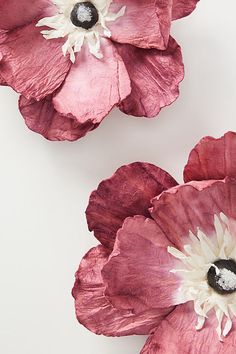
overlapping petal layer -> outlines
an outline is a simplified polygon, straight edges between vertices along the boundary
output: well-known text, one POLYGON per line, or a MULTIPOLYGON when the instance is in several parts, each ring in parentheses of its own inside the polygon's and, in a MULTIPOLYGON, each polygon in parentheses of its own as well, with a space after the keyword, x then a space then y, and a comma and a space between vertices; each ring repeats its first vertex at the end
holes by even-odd
POLYGON ((90 120, 82 124, 74 118, 67 117, 60 114, 56 111, 53 105, 52 99, 52 95, 50 95, 40 101, 37 101, 33 99, 28 100, 22 95, 19 101, 19 108, 23 116, 28 127, 32 130, 43 135, 47 139, 54 141, 60 141, 67 140, 72 141, 77 140, 96 127, 90 120))
POLYGON ((90 120, 95 124, 100 123, 103 118, 110 112, 113 107, 119 103, 130 94, 131 90, 129 77, 124 64, 115 47, 110 40, 103 39, 102 47, 103 59, 98 59, 91 55, 88 50, 84 50, 77 54, 77 58, 60 90, 55 96, 53 100, 56 110, 64 115, 76 117, 80 124, 90 120))
POLYGON ((180 279, 174 274, 169 271, 175 267, 176 262, 174 258, 168 253, 167 248, 171 244, 154 221, 141 216, 134 216, 136 217, 126 219, 122 227, 118 232, 113 251, 107 263, 104 267, 102 273, 104 281, 107 287, 105 292, 116 307, 126 308, 131 301, 135 302, 134 312, 140 311, 144 308, 167 308, 176 304, 173 296, 180 285, 180 279))
MULTIPOLYGON (((167 354, 171 353, 182 354, 234 354, 236 345, 236 336, 235 331, 231 331, 228 336, 224 340, 224 342, 219 341, 219 339, 215 329, 217 325, 217 320, 215 316, 209 316, 207 325, 200 331, 196 331, 193 325, 197 323, 197 317, 191 304, 187 302, 187 304, 177 306, 175 310, 163 320, 156 330, 154 334, 150 336, 140 354, 167 354)), ((236 323, 234 320, 234 326, 236 323)))
POLYGON ((0 29, 9 30, 28 24, 38 18, 47 16, 51 16, 55 11, 55 7, 52 1, 50 0, 0 0, 0 29))
POLYGON ((227 217, 236 219, 236 180, 228 178, 224 181, 213 181, 206 183, 206 181, 179 186, 161 194, 161 196, 156 198, 152 201, 153 207, 151 211, 151 215, 163 231, 168 239, 180 249, 182 249, 185 243, 189 243, 189 233, 190 229, 195 235, 198 227, 206 234, 210 236, 215 234, 214 227, 214 215, 219 215, 222 211, 227 217))
POLYGON ((50 94, 58 88, 65 78, 71 66, 71 62, 61 54, 61 46, 63 42, 63 39, 56 39, 52 41, 46 41, 42 36, 39 29, 33 23, 24 27, 11 32, 7 35, 7 39, 0 45, 0 52, 3 58, 1 62, 1 75, 10 87, 11 85, 16 91, 21 93, 27 98, 34 98, 39 100, 50 94))
POLYGON ((110 303, 109 299, 105 294, 105 288, 101 274, 101 271, 109 256, 109 252, 104 246, 99 246, 91 250, 88 253, 83 259, 76 275, 76 281, 73 290, 73 295, 75 299, 75 304, 77 319, 85 326, 92 331, 98 334, 103 334, 109 336, 117 336, 135 334, 149 334, 158 323, 160 323, 166 314, 170 313, 171 309, 149 309, 147 308, 135 313, 132 311, 134 299, 129 303, 130 308, 124 309, 120 309, 116 308, 110 303))
POLYGON ((201 140, 190 153, 189 159, 184 171, 184 176, 185 182, 193 180, 199 180, 224 179, 226 176, 231 177, 236 177, 236 133, 232 132, 228 132, 223 136, 221 138, 217 139, 210 137, 206 137, 201 140))
POLYGON ((173 20, 175 20, 186 16, 192 13, 196 7, 197 3, 200 1, 198 0, 173 0, 172 17, 173 20))
POLYGON ((178 184, 168 173, 153 165, 146 163, 138 163, 138 162, 119 168, 111 178, 104 181, 99 185, 98 189, 91 194, 88 207, 86 212, 88 224, 90 231, 94 231, 95 237, 104 245, 112 249, 116 235, 117 230, 121 227, 123 222, 126 217, 139 214, 148 217, 149 215, 148 209, 151 205, 150 201, 154 196, 158 195, 163 191, 178 184))
POLYGON ((116 44, 119 53, 123 59, 130 76, 132 90, 130 95, 121 103, 119 107, 124 113, 136 116, 155 117, 160 111, 164 107, 175 101, 179 94, 179 85, 184 76, 184 68, 182 58, 181 49, 174 39, 170 38, 167 49, 163 51, 161 51, 154 49, 145 50, 129 45, 122 45, 116 44))
POLYGON ((165 49, 167 45, 169 37, 172 13, 172 0, 152 1, 154 0, 114 0, 110 7, 110 11, 114 12, 126 5, 125 15, 121 17, 117 20, 108 24, 108 26, 111 31, 113 40, 120 43, 126 43, 143 48, 150 48, 165 49))

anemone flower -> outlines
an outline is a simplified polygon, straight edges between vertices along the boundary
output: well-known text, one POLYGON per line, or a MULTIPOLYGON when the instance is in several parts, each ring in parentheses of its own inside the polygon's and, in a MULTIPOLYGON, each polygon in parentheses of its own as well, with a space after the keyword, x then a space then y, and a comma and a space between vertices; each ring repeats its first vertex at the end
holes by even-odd
POLYGON ((178 97, 179 91, 178 87, 184 75, 181 51, 180 47, 170 35, 171 21, 190 14, 194 9, 198 0, 166 0, 162 1, 144 0, 98 0, 84 1, 78 0, 0 0, 0 84, 7 84, 20 94, 19 107, 28 127, 32 130, 51 140, 76 140, 97 127, 113 108, 117 106, 124 113, 136 116, 155 117, 162 107, 169 105, 178 97))
POLYGON ((91 195, 87 211, 87 216, 89 228, 101 244, 89 251, 83 259, 77 272, 73 293, 78 320, 91 331, 108 336, 141 335, 150 335, 141 352, 143 354, 217 354, 234 354, 236 345, 236 170, 236 133, 229 132, 219 139, 205 137, 192 151, 184 171, 184 183, 179 185, 168 173, 153 165, 145 163, 135 163, 119 168, 110 179, 103 181, 91 195))

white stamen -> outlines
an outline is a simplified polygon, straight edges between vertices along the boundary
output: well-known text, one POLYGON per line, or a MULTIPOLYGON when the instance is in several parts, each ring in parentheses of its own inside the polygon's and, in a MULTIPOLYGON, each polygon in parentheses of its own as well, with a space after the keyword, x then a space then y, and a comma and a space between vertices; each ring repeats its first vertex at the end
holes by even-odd
POLYGON ((214 216, 215 235, 210 238, 199 229, 196 236, 190 231, 190 245, 184 245, 182 252, 173 247, 168 247, 168 252, 178 259, 179 265, 176 269, 171 270, 172 273, 178 273, 181 278, 181 285, 176 294, 179 303, 183 303, 189 301, 193 301, 194 305, 194 310, 198 316, 198 322, 195 328, 198 330, 202 329, 207 319, 208 312, 214 309, 218 324, 216 330, 220 341, 228 334, 232 327, 232 319, 236 314, 236 292, 230 293, 226 295, 221 295, 208 285, 207 274, 210 267, 214 267, 218 279, 216 280, 220 287, 226 291, 232 291, 236 289, 236 274, 225 268, 220 269, 213 262, 222 259, 236 259, 236 248, 235 235, 231 235, 230 222, 236 222, 229 219, 221 212, 220 216, 214 216), (221 327, 224 322, 224 328, 221 327))
MULTIPOLYGON (((75 5, 75 1, 69 0, 52 0, 58 9, 58 13, 54 16, 41 19, 36 25, 38 27, 45 26, 52 29, 44 30, 41 32, 44 38, 48 40, 57 38, 61 38, 67 37, 63 46, 62 49, 64 56, 68 53, 70 54, 70 60, 74 63, 76 59, 75 53, 79 52, 84 44, 87 43, 90 53, 100 60, 103 56, 100 50, 101 50, 101 44, 100 46, 101 37, 105 37, 110 38, 112 34, 105 22, 116 21, 117 19, 125 14, 126 6, 124 6, 116 13, 110 13, 109 10, 112 0, 94 0, 93 3, 98 12, 99 18, 98 22, 90 29, 86 29, 74 26, 70 19, 70 15, 75 5)), ((92 20, 92 13, 91 9, 82 4, 78 7, 77 14, 77 18, 81 23, 92 20)), ((77 2, 83 2, 81 0, 77 2)))

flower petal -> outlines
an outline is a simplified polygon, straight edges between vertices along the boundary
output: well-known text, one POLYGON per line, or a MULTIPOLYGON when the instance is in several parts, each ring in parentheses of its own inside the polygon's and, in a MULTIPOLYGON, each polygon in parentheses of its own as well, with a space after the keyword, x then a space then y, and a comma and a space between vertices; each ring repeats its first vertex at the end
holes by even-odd
POLYGON ((166 314, 170 313, 170 308, 168 311, 159 309, 146 310, 139 313, 133 313, 131 309, 122 310, 114 308, 107 297, 104 294, 105 287, 104 286, 101 274, 101 270, 107 261, 110 252, 103 246, 99 246, 87 252, 89 253, 84 257, 76 274, 76 281, 72 293, 75 299, 75 304, 77 320, 90 330, 98 334, 103 334, 109 336, 118 336, 134 334, 148 334, 159 324, 166 314))
POLYGON ((182 59, 181 50, 178 44, 171 37, 167 49, 164 51, 159 51, 155 49, 141 49, 128 45, 117 45, 117 48, 124 61, 130 76, 132 89, 131 93, 121 104, 119 108, 127 114, 138 116, 155 117, 161 109, 175 101, 179 94, 179 89, 178 87, 184 76, 184 69, 182 59))
POLYGON ((94 231, 95 237, 104 245, 112 249, 115 239, 117 230, 121 227, 123 222, 126 217, 138 214, 146 216, 149 216, 148 208, 151 204, 150 200, 155 196, 159 194, 164 190, 176 185, 177 183, 168 173, 151 164, 137 162, 119 168, 111 178, 100 183, 97 190, 91 194, 88 207, 86 212, 88 224, 90 231, 94 231))
POLYGON ((228 132, 223 136, 218 139, 211 137, 206 137, 201 140, 195 147, 191 152, 186 166, 184 172, 184 180, 187 182, 193 180, 202 180, 219 179, 223 179, 228 176, 236 178, 236 133, 232 132, 228 132))
POLYGON ((172 19, 174 20, 187 16, 193 12, 196 7, 196 6, 199 1, 200 0, 173 0, 172 19))
POLYGON ((100 122, 111 110, 114 106, 120 103, 131 92, 130 84, 130 80, 124 64, 111 41, 104 38, 102 47, 103 59, 96 59, 85 47, 77 56, 76 62, 72 67, 62 87, 54 98, 54 104, 57 111, 65 115, 72 115, 78 119, 81 123, 91 120, 96 124, 100 122))
POLYGON ((153 207, 150 212, 153 218, 163 231, 168 239, 180 249, 183 249, 184 244, 189 244, 189 233, 190 229, 195 235, 198 227, 206 234, 209 236, 213 236, 215 231, 214 226, 214 215, 219 215, 222 211, 227 217, 236 219, 236 180, 228 179, 224 181, 194 182, 189 184, 176 187, 168 191, 163 193, 152 201, 153 207))
POLYGON ((18 27, 23 25, 28 24, 33 21, 37 18, 40 18, 52 15, 54 12, 54 6, 51 0, 0 0, 0 15, 1 13, 0 22, 0 29, 11 30, 18 27))
POLYGON ((114 249, 107 263, 104 267, 102 273, 104 281, 106 285, 106 294, 114 306, 126 309, 131 301, 135 302, 133 312, 140 311, 144 308, 167 308, 176 304, 174 295, 180 286, 180 278, 170 272, 176 266, 176 261, 173 256, 168 253, 167 247, 173 245, 167 239, 161 230, 152 219, 147 219, 142 216, 134 216, 136 217, 126 219, 121 229, 118 231, 114 249))
POLYGON ((1 76, 4 78, 8 85, 13 87, 18 92, 22 94, 27 98, 34 98, 39 100, 50 94, 61 85, 67 74, 70 68, 71 63, 68 57, 66 59, 63 55, 61 47, 64 39, 56 39, 52 41, 45 40, 41 34, 39 28, 36 28, 34 24, 29 25, 8 33, 7 38, 0 46, 0 51, 3 57, 1 64, 1 76))
POLYGON ((235 354, 236 339, 235 330, 232 330, 226 338, 221 343, 217 334, 216 329, 217 325, 215 316, 211 316, 207 320, 207 324, 200 330, 198 331, 194 328, 197 323, 197 317, 190 303, 177 306, 175 310, 166 317, 156 330, 154 334, 149 337, 140 354, 167 354, 171 353, 180 354, 227 354, 235 354))
POLYGON ((113 22, 107 22, 108 27, 111 31, 113 40, 122 43, 126 43, 143 48, 150 48, 165 49, 167 45, 170 31, 172 10, 172 1, 168 0, 157 1, 149 0, 114 0, 110 8, 113 13, 115 13, 124 6, 126 6, 125 14, 113 22))
POLYGON ((96 127, 91 121, 81 124, 75 119, 64 116, 59 114, 55 109, 52 103, 52 96, 49 96, 44 99, 40 101, 32 100, 34 99, 28 100, 25 97, 21 96, 19 103, 19 107, 22 114, 28 127, 32 130, 43 135, 47 139, 55 141, 59 140, 60 141, 67 140, 72 141, 77 140, 96 127))

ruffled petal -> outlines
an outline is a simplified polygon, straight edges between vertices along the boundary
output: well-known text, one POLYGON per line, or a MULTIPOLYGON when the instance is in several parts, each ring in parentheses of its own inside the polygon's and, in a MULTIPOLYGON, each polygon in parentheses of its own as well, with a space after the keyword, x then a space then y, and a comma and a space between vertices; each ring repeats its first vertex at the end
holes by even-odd
POLYGON ((100 122, 111 110, 114 106, 120 103, 123 99, 129 95, 131 90, 129 77, 124 64, 116 49, 110 40, 104 39, 102 47, 103 59, 96 59, 85 47, 77 56, 76 62, 72 67, 62 87, 54 98, 54 104, 57 111, 68 116, 72 115, 78 119, 81 123, 91 120, 96 124, 100 122))
POLYGON ((84 257, 76 274, 76 281, 72 293, 75 299, 76 314, 78 321, 90 330, 98 334, 101 334, 109 336, 118 336, 136 334, 149 334, 162 320, 171 310, 152 309, 150 310, 147 309, 138 313, 133 313, 132 308, 124 310, 114 308, 107 297, 104 294, 105 289, 101 274, 101 270, 107 261, 110 252, 103 246, 99 246, 87 252, 89 253, 84 257))
POLYGON ((200 0, 173 0, 172 19, 174 20, 187 16, 193 12, 196 7, 196 6, 199 1, 200 0))
POLYGON ((206 137, 201 140, 195 147, 191 152, 186 166, 184 172, 184 178, 185 182, 193 180, 199 180, 222 179, 226 177, 236 177, 236 133, 232 132, 225 133, 225 135, 218 139, 211 137, 206 137))
POLYGON ((8 85, 13 87, 18 92, 22 94, 27 98, 34 98, 39 100, 50 94, 59 87, 65 78, 70 68, 71 63, 68 57, 64 57, 61 49, 64 39, 45 40, 40 32, 40 28, 36 28, 34 24, 29 25, 8 33, 7 38, 0 46, 0 53, 2 54, 3 58, 1 62, 1 76, 4 78, 8 85))
POLYGON ((197 323, 197 317, 190 303, 179 306, 171 313, 162 322, 156 330, 154 334, 150 336, 140 354, 171 354, 169 353, 181 354, 234 354, 236 345, 236 334, 235 330, 232 330, 223 342, 220 341, 215 329, 217 326, 215 315, 208 318, 208 325, 204 326, 199 332, 194 328, 197 323))
POLYGON ((94 231, 95 237, 104 245, 112 249, 115 239, 117 230, 121 227, 123 222, 126 217, 139 214, 149 217, 148 209, 151 205, 150 201, 154 196, 159 195, 162 191, 177 185, 177 182, 166 172, 151 164, 137 162, 119 168, 111 178, 100 183, 97 190, 91 194, 88 207, 86 212, 88 224, 90 231, 94 231))
POLYGON ((107 23, 112 35, 112 39, 120 43, 126 43, 143 48, 153 48, 162 49, 166 48, 169 39, 172 11, 172 1, 168 0, 157 1, 149 0, 114 0, 110 8, 110 9, 114 14, 116 12, 124 6, 126 6, 125 14, 113 22, 107 23))
POLYGON ((117 45, 117 48, 124 61, 130 76, 132 89, 131 94, 121 103, 120 108, 123 112, 136 116, 155 117, 161 109, 175 101, 179 94, 179 85, 184 76, 184 68, 182 58, 181 49, 174 39, 170 38, 168 48, 164 51, 159 51, 155 49, 141 49, 128 45, 117 45))
POLYGON ((211 181, 195 182, 185 185, 178 186, 163 193, 152 201, 153 207, 150 211, 151 215, 163 231, 168 239, 180 249, 182 249, 184 245, 189 243, 189 233, 190 229, 195 235, 199 227, 206 235, 211 236, 215 235, 214 220, 214 215, 218 215, 222 212, 229 218, 236 219, 236 179, 227 179, 224 181, 211 181))
POLYGON ((51 16, 55 11, 55 7, 51 0, 0 0, 0 29, 11 30, 18 27, 23 25, 28 24, 38 18, 39 19, 47 16, 51 16))
MULTIPOLYGON (((1 75, 1 63, 2 57, 3 59, 1 52, 0 55, 0 85, 2 86, 6 85, 6 83, 4 79, 1 75)), ((1 33, 0 36, 1 38, 1 33)))
POLYGON ((55 141, 61 141, 66 140, 73 141, 78 139, 84 136, 88 132, 92 130, 96 127, 91 121, 89 121, 83 124, 79 123, 76 119, 70 118, 59 114, 55 109, 52 103, 52 96, 49 96, 44 99, 40 101, 32 100, 34 99, 28 100, 25 97, 21 96, 19 103, 19 107, 22 114, 28 127, 32 130, 42 135, 47 139, 55 141))
POLYGON ((180 278, 169 271, 175 268, 176 260, 168 252, 167 247, 172 245, 167 239, 161 230, 152 219, 147 219, 142 216, 134 216, 136 217, 126 219, 121 229, 118 231, 114 249, 107 263, 104 267, 102 273, 104 281, 106 285, 106 294, 114 306, 126 309, 131 301, 135 304, 133 308, 133 312, 140 312, 145 308, 167 308, 176 304, 174 295, 180 286, 180 278))

